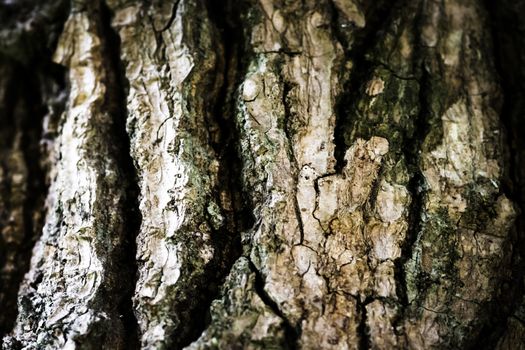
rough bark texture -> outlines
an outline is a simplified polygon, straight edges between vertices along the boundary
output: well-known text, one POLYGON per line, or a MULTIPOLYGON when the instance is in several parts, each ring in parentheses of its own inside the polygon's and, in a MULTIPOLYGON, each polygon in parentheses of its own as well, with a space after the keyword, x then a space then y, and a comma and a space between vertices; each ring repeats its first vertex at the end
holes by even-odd
POLYGON ((522 208, 525 201, 525 144, 520 134, 525 116, 525 49, 524 2, 507 0, 498 5, 478 0, 302 0, 181 0, 175 1, 89 0, 27 2, 0 1, 0 233, 0 303, 6 311, 0 316, 0 331, 4 349, 374 349, 525 348, 524 249, 522 208))

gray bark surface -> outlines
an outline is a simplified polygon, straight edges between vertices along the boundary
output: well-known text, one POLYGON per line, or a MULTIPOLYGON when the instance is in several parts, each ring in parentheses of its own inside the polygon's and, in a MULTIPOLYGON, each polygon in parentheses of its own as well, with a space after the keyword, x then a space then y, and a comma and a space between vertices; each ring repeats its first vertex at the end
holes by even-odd
POLYGON ((386 1, 348 0, 137 1, 121 0, 32 1, 0 2, 0 144, 0 304, 7 310, 0 318, 0 334, 7 349, 525 349, 524 253, 522 208, 525 201, 525 144, 520 136, 525 110, 525 28, 520 20, 525 2, 505 0, 500 6, 478 0, 386 1))

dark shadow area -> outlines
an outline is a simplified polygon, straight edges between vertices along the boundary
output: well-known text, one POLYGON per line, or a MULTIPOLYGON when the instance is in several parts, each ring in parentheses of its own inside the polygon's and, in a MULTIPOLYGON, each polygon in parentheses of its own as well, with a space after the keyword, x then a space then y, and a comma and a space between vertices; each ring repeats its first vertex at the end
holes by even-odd
POLYGON ((49 184, 45 140, 54 136, 48 127, 44 130, 44 119, 50 126, 63 111, 67 87, 63 68, 53 63, 51 57, 68 12, 68 3, 64 1, 0 1, 0 117, 0 304, 2 311, 0 318, 0 340, 11 331, 17 316, 17 296, 20 284, 29 268, 32 249, 41 234, 46 213, 44 207, 49 184))
POLYGON ((102 0, 100 11, 101 32, 104 38, 104 48, 108 74, 106 83, 109 88, 106 94, 105 108, 115 117, 112 133, 114 140, 115 155, 124 187, 125 197, 123 201, 124 221, 124 230, 122 244, 115 259, 116 268, 110 273, 117 273, 116 289, 108 292, 113 294, 117 291, 122 294, 118 296, 109 295, 120 300, 117 311, 121 318, 124 329, 125 341, 125 348, 131 350, 140 348, 139 329, 134 310, 132 298, 134 294, 137 280, 136 239, 141 227, 142 217, 139 205, 140 201, 139 196, 140 192, 137 173, 131 153, 129 136, 126 130, 127 114, 127 99, 129 84, 125 75, 125 68, 120 58, 121 46, 120 37, 111 26, 111 20, 113 15, 107 5, 102 0))
POLYGON ((500 287, 500 293, 498 303, 491 308, 492 317, 490 321, 481 332, 481 336, 471 349, 493 349, 507 329, 509 317, 525 318, 525 306, 523 299, 525 288, 524 282, 525 272, 525 219, 524 215, 525 203, 525 138, 523 134, 525 126, 525 0, 511 0, 495 1, 485 0, 485 5, 490 19, 495 63, 496 69, 500 77, 500 82, 503 92, 503 104, 500 115, 506 131, 509 152, 507 161, 510 171, 506 174, 505 191, 519 208, 515 228, 511 233, 510 239, 512 258, 512 273, 511 280, 504 281, 500 287))
POLYGON ((236 91, 245 74, 245 66, 242 56, 244 39, 241 18, 242 8, 233 1, 217 1, 209 0, 204 2, 205 14, 210 20, 215 39, 215 50, 218 54, 217 66, 211 79, 207 82, 209 91, 214 91, 214 84, 219 84, 218 95, 205 101, 206 119, 210 144, 219 162, 218 185, 213 194, 215 203, 220 203, 225 221, 220 229, 214 229, 212 224, 207 225, 212 229, 212 243, 217 253, 207 267, 207 272, 198 283, 205 287, 193 301, 179 301, 178 310, 184 310, 180 317, 191 321, 183 326, 183 330, 174 335, 175 348, 182 349, 198 339, 210 324, 211 320, 210 308, 212 302, 220 297, 221 288, 233 265, 242 254, 241 233, 253 225, 253 210, 250 197, 244 192, 242 182, 242 164, 240 156, 239 132, 234 119, 236 91))

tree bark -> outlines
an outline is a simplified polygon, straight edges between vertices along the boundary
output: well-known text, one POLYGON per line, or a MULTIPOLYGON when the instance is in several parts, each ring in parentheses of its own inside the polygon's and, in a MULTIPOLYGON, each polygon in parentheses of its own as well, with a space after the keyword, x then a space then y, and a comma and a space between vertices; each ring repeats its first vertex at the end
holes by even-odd
POLYGON ((302 0, 202 0, 152 1, 113 0, 37 1, 0 1, 0 73, 0 303, 6 311, 0 316, 0 332, 4 349, 188 349, 525 349, 524 222, 520 214, 525 200, 525 143, 520 134, 525 114, 525 28, 521 23, 525 2, 506 0, 497 5, 479 0, 302 0))

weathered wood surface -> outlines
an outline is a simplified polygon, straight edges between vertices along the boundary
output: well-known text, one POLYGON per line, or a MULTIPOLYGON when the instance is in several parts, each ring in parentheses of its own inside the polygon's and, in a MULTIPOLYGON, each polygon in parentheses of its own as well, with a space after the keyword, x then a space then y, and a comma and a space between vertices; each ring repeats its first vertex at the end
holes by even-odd
POLYGON ((524 2, 506 1, 497 9, 479 0, 410 1, 312 0, 174 1, 80 0, 67 3, 2 3, 0 37, 7 39, 1 49, 0 116, 1 303, 10 311, 0 318, 4 349, 237 349, 378 349, 519 348, 525 346, 522 310, 523 270, 522 258, 523 146, 519 132, 525 110, 522 105, 525 55, 519 18, 524 2), (16 74, 27 76, 27 91, 16 74))

